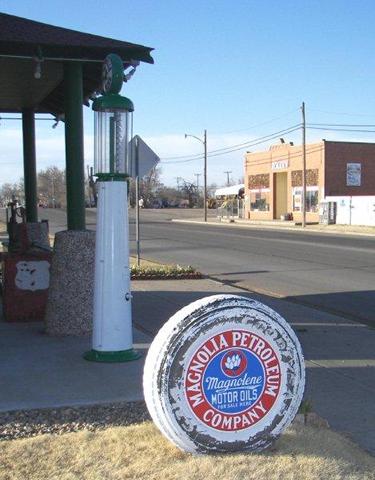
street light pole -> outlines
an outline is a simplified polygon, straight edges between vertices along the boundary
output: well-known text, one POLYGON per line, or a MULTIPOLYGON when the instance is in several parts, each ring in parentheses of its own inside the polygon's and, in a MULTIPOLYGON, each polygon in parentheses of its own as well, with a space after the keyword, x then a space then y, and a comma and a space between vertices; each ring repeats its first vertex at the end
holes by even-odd
POLYGON ((204 133, 204 221, 207 222, 207 131, 205 128, 204 133))
POLYGON ((204 149, 204 222, 207 222, 207 131, 205 128, 204 133, 203 141, 201 138, 200 138, 196 136, 188 134, 185 133, 185 138, 190 137, 194 138, 204 145, 204 149))

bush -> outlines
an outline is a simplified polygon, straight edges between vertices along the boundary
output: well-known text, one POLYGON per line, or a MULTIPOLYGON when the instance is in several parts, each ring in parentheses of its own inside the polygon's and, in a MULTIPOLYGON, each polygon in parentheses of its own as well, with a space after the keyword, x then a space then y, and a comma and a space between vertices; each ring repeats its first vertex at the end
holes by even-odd
POLYGON ((131 279, 179 279, 200 278, 202 277, 201 273, 191 266, 170 265, 150 266, 145 266, 131 265, 131 279))

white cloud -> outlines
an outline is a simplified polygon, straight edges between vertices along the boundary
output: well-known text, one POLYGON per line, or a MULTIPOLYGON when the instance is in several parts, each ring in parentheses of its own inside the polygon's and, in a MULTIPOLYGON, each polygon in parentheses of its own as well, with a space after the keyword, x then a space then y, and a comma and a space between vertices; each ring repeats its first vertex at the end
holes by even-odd
MULTIPOLYGON (((19 128, 0 125, 0 166, 1 170, 0 181, 0 185, 7 182, 13 183, 19 180, 23 175, 23 149, 22 130, 21 123, 19 123, 19 128)), ((62 169, 65 168, 65 145, 64 128, 62 124, 56 129, 52 130, 51 125, 40 127, 37 124, 36 135, 36 148, 37 170, 41 170, 51 166, 56 166, 62 169)), ((84 149, 85 163, 93 165, 93 134, 84 134, 84 149)))
MULTIPOLYGON (((144 141, 164 160, 160 165, 162 169, 162 181, 169 185, 176 185, 176 177, 181 177, 190 182, 196 182, 195 172, 202 175, 199 180, 201 186, 203 183, 203 159, 199 159, 189 162, 179 162, 185 159, 168 159, 168 157, 203 154, 203 145, 195 139, 189 137, 185 139, 183 134, 175 134, 171 133, 157 136, 143 136, 144 141)), ((230 170, 232 179, 236 181, 243 177, 243 171, 244 155, 247 149, 257 151, 268 149, 270 144, 278 142, 277 138, 268 143, 261 144, 218 156, 210 156, 210 152, 248 142, 267 134, 263 131, 259 131, 251 135, 245 133, 241 134, 208 134, 208 184, 215 183, 219 186, 224 185, 226 181, 225 171, 230 170)), ((0 126, 0 165, 1 169, 0 184, 7 182, 17 182, 23 175, 23 154, 21 122, 3 122, 0 126)), ((64 125, 60 123, 56 129, 52 129, 50 122, 37 122, 36 131, 37 170, 41 170, 53 165, 65 169, 65 150, 64 125)), ((359 141, 369 142, 373 141, 372 135, 347 132, 328 132, 307 130, 307 143, 312 143, 322 139, 344 141, 359 141)), ((94 141, 92 129, 86 128, 88 132, 84 136, 84 155, 86 164, 93 165, 93 145, 94 141)), ((296 145, 301 143, 301 130, 287 136, 286 141, 294 141, 296 145)), ((202 139, 202 133, 197 135, 202 139)))

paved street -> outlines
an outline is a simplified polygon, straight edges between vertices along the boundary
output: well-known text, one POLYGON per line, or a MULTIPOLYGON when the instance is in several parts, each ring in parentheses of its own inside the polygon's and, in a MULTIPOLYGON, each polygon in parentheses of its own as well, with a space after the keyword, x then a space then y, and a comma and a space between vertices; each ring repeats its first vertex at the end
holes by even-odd
MULTIPOLYGON (((375 326, 375 237, 326 234, 256 228, 242 228, 229 225, 207 225, 174 223, 170 220, 177 215, 181 218, 202 217, 202 212, 198 210, 167 210, 141 210, 141 253, 143 258, 172 263, 191 264, 204 273, 233 285, 274 296, 286 297, 293 302, 315 306, 321 310, 340 314, 352 320, 365 322, 375 326)), ((48 218, 50 222, 50 229, 52 233, 65 228, 65 211, 42 209, 39 218, 48 218)), ((131 210, 131 250, 135 253, 134 214, 131 210)), ((95 228, 95 211, 87 211, 87 228, 95 228)))
POLYGON ((179 262, 183 264, 191 264, 210 276, 237 286, 263 293, 286 297, 292 301, 314 306, 335 313, 339 313, 350 319, 375 324, 375 238, 275 230, 256 228, 240 228, 232 226, 211 226, 176 223, 168 221, 173 213, 143 210, 142 215, 141 237, 142 241, 142 257, 167 262, 179 262))

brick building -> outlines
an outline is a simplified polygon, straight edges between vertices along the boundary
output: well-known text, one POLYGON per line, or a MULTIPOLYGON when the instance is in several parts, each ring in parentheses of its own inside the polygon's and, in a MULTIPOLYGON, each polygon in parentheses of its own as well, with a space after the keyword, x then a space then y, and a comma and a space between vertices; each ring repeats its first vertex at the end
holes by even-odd
MULTIPOLYGON (((319 203, 327 197, 375 196, 375 143, 347 142, 329 141, 324 140, 320 142, 306 145, 306 221, 316 223, 319 219, 319 203)), ((269 150, 262 152, 245 154, 245 219, 266 220, 278 219, 285 214, 293 214, 293 219, 298 222, 302 220, 302 169, 303 165, 302 146, 295 146, 291 144, 284 143, 277 145, 271 146, 269 150)))

